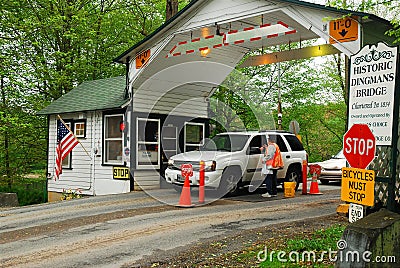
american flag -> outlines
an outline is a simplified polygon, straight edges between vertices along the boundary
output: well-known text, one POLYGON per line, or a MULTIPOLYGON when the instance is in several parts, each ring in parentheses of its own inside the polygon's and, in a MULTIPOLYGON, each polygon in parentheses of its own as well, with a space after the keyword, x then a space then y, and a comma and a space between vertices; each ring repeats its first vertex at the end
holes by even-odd
POLYGON ((62 162, 79 142, 74 135, 65 125, 61 120, 57 120, 57 137, 56 158, 55 175, 55 179, 58 179, 60 174, 62 173, 62 162))

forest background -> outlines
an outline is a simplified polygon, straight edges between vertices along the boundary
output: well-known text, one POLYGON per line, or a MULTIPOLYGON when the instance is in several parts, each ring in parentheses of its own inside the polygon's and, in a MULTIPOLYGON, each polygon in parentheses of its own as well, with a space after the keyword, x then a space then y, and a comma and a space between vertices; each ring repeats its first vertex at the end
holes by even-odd
MULTIPOLYGON (((125 74, 125 65, 115 64, 112 60, 154 31, 172 15, 188 4, 189 0, 9 0, 0 2, 0 184, 8 185, 25 180, 28 174, 38 174, 45 179, 46 165, 47 133, 47 117, 36 116, 37 112, 84 81, 113 77, 125 74)), ((232 90, 222 86, 213 95, 214 104, 222 101, 231 107, 218 113, 216 120, 234 128, 235 122, 234 117, 239 117, 245 128, 250 129, 257 128, 251 108, 271 115, 277 121, 277 98, 280 90, 283 117, 282 128, 288 131, 290 122, 295 120, 299 123, 302 140, 309 155, 310 162, 324 160, 337 153, 342 148, 342 137, 346 130, 346 90, 344 82, 344 57, 340 55, 323 57, 323 60, 316 61, 312 59, 284 62, 279 65, 267 65, 237 70, 251 78, 244 87, 232 90)), ((388 34, 400 41, 399 15, 400 9, 395 0, 367 0, 361 1, 331 0, 321 4, 365 12, 377 15, 391 21, 394 27, 388 34)), ((271 52, 259 49, 248 54, 257 54, 271 52)), ((274 50, 285 49, 277 46, 274 50)), ((292 48, 300 45, 292 43, 292 48)), ((219 131, 217 124, 214 131, 219 131)))

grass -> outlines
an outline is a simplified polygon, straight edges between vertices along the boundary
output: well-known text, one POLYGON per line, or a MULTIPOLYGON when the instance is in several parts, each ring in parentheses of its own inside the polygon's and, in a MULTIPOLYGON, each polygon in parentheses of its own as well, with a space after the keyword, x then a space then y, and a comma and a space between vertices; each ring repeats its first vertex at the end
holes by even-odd
MULTIPOLYGON (((280 267, 334 267, 334 262, 329 259, 329 251, 337 251, 337 243, 340 239, 346 227, 338 224, 325 229, 321 229, 309 234, 303 234, 295 238, 291 239, 287 237, 272 241, 267 241, 263 245, 259 245, 249 248, 237 256, 237 260, 242 263, 245 259, 249 260, 260 259, 259 267, 265 268, 268 267, 275 268, 280 267)), ((330 257, 333 258, 336 256, 333 252, 330 257)))
POLYGON ((18 201, 20 206, 22 206, 47 202, 47 179, 43 177, 35 175, 31 177, 29 176, 21 178, 16 179, 12 182, 11 187, 6 183, 0 183, 0 192, 16 193, 18 197, 18 201))

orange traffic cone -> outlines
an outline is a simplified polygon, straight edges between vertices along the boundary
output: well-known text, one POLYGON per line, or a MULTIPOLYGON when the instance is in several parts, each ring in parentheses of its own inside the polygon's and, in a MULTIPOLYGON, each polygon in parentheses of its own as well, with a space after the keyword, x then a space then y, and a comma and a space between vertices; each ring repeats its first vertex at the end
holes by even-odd
POLYGON ((317 176, 315 172, 312 177, 312 183, 311 181, 310 192, 309 190, 308 194, 316 194, 314 195, 323 194, 319 192, 317 176))
POLYGON ((184 185, 183 185, 181 194, 178 206, 185 207, 191 207, 193 206, 191 202, 191 196, 190 187, 189 176, 186 176, 185 179, 184 185))

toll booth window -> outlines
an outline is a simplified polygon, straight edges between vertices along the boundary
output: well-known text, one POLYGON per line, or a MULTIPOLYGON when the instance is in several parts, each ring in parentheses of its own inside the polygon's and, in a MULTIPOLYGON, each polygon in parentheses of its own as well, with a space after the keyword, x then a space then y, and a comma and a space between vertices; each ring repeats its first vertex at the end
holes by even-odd
POLYGON ((203 145, 205 130, 204 124, 200 123, 189 123, 189 122, 185 124, 185 140, 184 138, 185 146, 185 152, 197 150, 203 145))
POLYGON ((137 118, 137 141, 136 164, 138 169, 143 168, 160 168, 160 143, 159 139, 160 127, 160 121, 157 119, 147 119, 137 118))
POLYGON ((123 120, 123 114, 114 114, 112 115, 105 115, 104 134, 104 162, 111 164, 123 164, 122 151, 123 133, 120 129, 120 124, 123 120))

